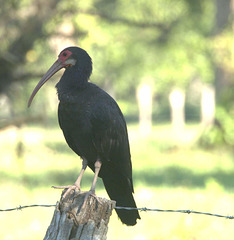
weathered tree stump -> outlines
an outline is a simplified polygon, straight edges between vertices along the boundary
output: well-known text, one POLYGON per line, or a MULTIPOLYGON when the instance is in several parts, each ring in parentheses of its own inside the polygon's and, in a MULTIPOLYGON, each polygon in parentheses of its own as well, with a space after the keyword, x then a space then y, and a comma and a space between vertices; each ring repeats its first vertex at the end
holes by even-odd
POLYGON ((106 235, 107 233, 109 220, 112 212, 115 206, 115 202, 104 198, 96 198, 90 195, 84 205, 83 204, 85 196, 85 193, 81 193, 73 192, 69 193, 64 199, 62 197, 66 190, 64 190, 61 197, 60 202, 58 202, 50 225, 47 230, 44 240, 101 240, 106 239, 106 235))

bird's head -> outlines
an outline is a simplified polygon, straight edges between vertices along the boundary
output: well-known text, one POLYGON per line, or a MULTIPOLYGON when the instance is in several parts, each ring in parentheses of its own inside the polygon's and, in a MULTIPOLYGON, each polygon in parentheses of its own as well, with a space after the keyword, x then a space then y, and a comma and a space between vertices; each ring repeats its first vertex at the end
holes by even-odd
POLYGON ((33 99, 36 94, 46 81, 47 81, 58 71, 63 68, 64 68, 68 71, 72 69, 72 68, 76 68, 77 71, 80 71, 86 76, 87 80, 91 74, 92 70, 92 61, 90 57, 86 51, 80 48, 76 47, 69 47, 60 52, 60 53, 57 60, 55 62, 49 69, 39 82, 33 91, 28 102, 28 106, 29 108, 31 104, 33 99))

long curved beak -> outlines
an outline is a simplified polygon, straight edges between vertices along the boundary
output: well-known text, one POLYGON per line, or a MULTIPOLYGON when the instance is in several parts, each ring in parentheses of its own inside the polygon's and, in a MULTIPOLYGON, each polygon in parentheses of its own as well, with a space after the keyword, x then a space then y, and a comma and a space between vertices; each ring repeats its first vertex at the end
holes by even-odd
POLYGON ((39 90, 43 85, 46 82, 58 71, 62 68, 65 67, 64 63, 60 60, 58 59, 50 68, 38 83, 37 85, 33 91, 29 99, 28 104, 28 106, 29 108, 32 102, 34 97, 39 90))

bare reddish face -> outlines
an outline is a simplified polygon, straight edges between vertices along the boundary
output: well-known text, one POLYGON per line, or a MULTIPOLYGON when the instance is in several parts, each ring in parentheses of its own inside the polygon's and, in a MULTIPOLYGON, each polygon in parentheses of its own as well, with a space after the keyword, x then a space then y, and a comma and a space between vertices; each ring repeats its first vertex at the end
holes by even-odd
POLYGON ((68 50, 64 50, 66 51, 63 51, 59 54, 58 59, 64 63, 72 54, 72 52, 68 50))

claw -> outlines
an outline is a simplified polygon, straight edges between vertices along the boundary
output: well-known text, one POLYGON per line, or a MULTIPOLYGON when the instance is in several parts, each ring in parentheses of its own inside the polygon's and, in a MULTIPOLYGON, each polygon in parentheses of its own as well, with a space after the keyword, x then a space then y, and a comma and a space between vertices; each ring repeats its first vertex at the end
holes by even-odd
POLYGON ((94 197, 99 204, 102 204, 100 200, 98 198, 95 193, 95 191, 91 190, 85 192, 81 192, 81 194, 85 194, 85 196, 83 202, 81 206, 78 210, 78 212, 79 212, 86 207, 87 201, 89 197, 90 196, 94 197))
POLYGON ((87 201, 88 197, 91 196, 95 198, 97 202, 98 201, 101 205, 101 203, 98 198, 94 191, 90 190, 91 191, 87 191, 86 194, 85 199, 84 197, 84 202, 87 201))

